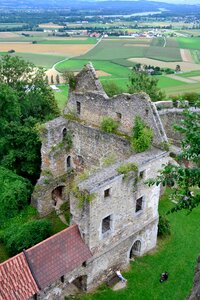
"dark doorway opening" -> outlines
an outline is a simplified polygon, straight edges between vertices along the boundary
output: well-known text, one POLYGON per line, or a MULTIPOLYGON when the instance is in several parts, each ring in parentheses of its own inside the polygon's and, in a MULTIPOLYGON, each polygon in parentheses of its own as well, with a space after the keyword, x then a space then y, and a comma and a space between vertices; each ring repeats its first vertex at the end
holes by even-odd
POLYGON ((55 207, 59 200, 63 201, 62 200, 63 196, 63 192, 64 186, 59 186, 55 188, 52 192, 52 199, 54 202, 55 207))
POLYGON ((130 251, 130 253, 129 258, 132 259, 135 257, 133 256, 139 256, 141 251, 141 242, 142 241, 139 240, 135 241, 130 251))
POLYGON ((87 275, 82 275, 84 276, 80 276, 73 281, 72 284, 73 284, 81 291, 87 291, 87 275))

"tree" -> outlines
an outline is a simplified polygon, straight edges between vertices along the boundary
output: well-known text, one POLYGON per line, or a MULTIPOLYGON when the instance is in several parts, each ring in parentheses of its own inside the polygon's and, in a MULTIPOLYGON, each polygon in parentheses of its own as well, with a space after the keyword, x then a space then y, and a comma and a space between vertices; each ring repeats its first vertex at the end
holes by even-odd
POLYGON ((130 84, 128 86, 128 92, 131 93, 145 92, 146 93, 149 95, 152 101, 159 101, 163 99, 164 98, 164 94, 163 93, 157 86, 158 80, 150 75, 143 71, 137 72, 134 70, 133 69, 129 77, 129 79, 130 84))
POLYGON ((182 141, 181 153, 177 157, 179 164, 168 163, 160 173, 157 178, 149 180, 148 183, 150 185, 154 184, 158 185, 161 183, 165 186, 171 186, 172 192, 171 199, 176 201, 178 203, 172 208, 171 213, 182 209, 186 209, 191 211, 200 204, 200 195, 199 191, 200 183, 200 159, 199 161, 200 153, 200 117, 199 113, 188 110, 184 111, 184 120, 182 120, 181 124, 175 126, 175 129, 182 133, 184 137, 182 141), (197 191, 193 191, 194 188, 197 191))
POLYGON ((59 115, 59 111, 52 91, 45 82, 45 76, 42 69, 38 69, 32 64, 17 57, 4 56, 0 61, 0 104, 1 114, 0 119, 1 123, 0 130, 0 157, 1 165, 17 173, 17 174, 29 179, 34 183, 39 176, 41 163, 40 154, 41 145, 35 128, 36 124, 52 119, 59 115))
POLYGON ((76 87, 76 78, 73 72, 71 71, 64 71, 62 74, 63 79, 67 85, 68 83, 70 87, 73 91, 76 87))
POLYGON ((152 142, 153 136, 153 131, 148 127, 145 124, 139 116, 136 116, 134 122, 134 126, 132 130, 131 143, 132 149, 138 152, 142 152, 150 148, 152 142))
POLYGON ((1 185, 0 194, 0 229, 8 219, 14 217, 24 206, 28 205, 28 199, 30 196, 32 189, 31 185, 30 184, 27 180, 22 177, 17 175, 11 171, 5 168, 1 167, 0 168, 0 187, 1 185))
POLYGON ((177 64, 176 67, 175 71, 177 72, 181 72, 181 68, 180 65, 177 64))
POLYGON ((60 78, 58 73, 56 76, 56 84, 60 84, 60 78))

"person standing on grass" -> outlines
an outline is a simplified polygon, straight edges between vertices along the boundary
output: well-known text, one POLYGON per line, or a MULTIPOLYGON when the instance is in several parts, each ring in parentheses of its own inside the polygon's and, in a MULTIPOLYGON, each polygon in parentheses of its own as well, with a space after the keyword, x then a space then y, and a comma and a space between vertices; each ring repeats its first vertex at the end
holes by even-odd
POLYGON ((117 270, 116 273, 118 277, 123 283, 127 282, 127 279, 124 278, 121 273, 120 270, 117 270))

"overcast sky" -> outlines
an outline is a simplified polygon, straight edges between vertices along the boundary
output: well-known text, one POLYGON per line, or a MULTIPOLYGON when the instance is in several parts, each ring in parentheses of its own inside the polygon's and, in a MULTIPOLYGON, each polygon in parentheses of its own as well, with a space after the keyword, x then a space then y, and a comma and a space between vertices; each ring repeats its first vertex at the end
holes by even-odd
MULTIPOLYGON (((150 1, 163 2, 167 3, 176 4, 200 4, 200 0, 147 0, 150 1)), ((140 1, 138 0, 123 0, 126 1, 140 1)), ((107 0, 94 0, 97 1, 109 1, 107 0)), ((124 1, 122 0, 111 0, 114 1, 124 1)), ((84 1, 86 0, 82 0, 80 1, 84 1)))

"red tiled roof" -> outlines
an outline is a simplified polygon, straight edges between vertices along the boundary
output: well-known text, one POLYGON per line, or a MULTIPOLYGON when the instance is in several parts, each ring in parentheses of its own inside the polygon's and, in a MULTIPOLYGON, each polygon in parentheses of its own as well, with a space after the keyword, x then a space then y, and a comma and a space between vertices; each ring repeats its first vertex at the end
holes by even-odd
POLYGON ((77 225, 73 225, 68 228, 47 239, 27 250, 26 251, 26 256, 34 276, 40 289, 43 289, 57 280, 66 273, 71 271, 82 264, 85 261, 92 256, 91 252, 82 239, 77 225))
POLYGON ((39 290, 34 280, 29 268, 25 257, 23 253, 21 253, 1 264, 0 265, 0 300, 27 300, 32 296, 39 291, 39 290))

